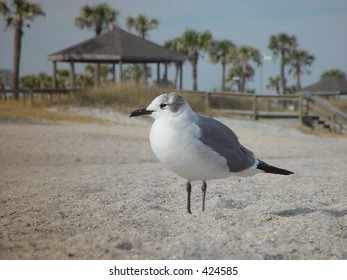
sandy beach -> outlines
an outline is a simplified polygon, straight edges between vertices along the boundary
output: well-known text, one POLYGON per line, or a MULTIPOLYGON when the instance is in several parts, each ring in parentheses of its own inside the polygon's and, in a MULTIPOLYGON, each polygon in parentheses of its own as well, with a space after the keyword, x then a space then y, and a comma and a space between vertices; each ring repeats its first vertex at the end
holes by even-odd
POLYGON ((109 120, 104 124, 95 123, 0 121, 0 259, 347 259, 347 138, 306 135, 285 121, 261 121, 255 122, 222 118, 218 119, 234 130, 243 145, 254 151, 257 156, 267 162, 294 172, 292 176, 261 174, 247 178, 232 177, 221 180, 209 181, 206 200, 206 212, 201 212, 201 182, 193 182, 192 199, 192 215, 186 214, 186 199, 185 180, 161 166, 150 149, 149 138, 151 119, 146 117, 134 119, 110 109, 75 108, 69 111, 97 116, 109 120))

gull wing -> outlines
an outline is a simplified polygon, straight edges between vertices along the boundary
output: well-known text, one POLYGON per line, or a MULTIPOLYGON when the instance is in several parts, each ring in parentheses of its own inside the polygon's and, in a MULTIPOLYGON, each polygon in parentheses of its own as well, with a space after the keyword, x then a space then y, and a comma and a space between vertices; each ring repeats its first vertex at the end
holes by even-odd
POLYGON ((201 134, 197 137, 201 142, 210 147, 215 151, 226 159, 229 167, 230 172, 239 172, 247 169, 251 167, 255 164, 256 160, 252 151, 251 151, 240 144, 236 135, 231 129, 222 123, 214 119, 205 117, 197 114, 196 124, 200 129, 201 134))

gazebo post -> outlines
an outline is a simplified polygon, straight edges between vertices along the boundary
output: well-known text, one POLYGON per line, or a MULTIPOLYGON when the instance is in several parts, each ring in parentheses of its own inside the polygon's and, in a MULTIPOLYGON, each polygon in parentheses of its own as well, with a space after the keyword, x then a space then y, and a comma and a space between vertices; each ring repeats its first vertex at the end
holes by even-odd
POLYGON ((122 77, 123 79, 122 75, 123 73, 122 66, 122 62, 120 59, 119 64, 119 84, 123 83, 122 82, 122 77))
POLYGON ((168 80, 168 64, 166 61, 164 64, 164 79, 167 80, 168 80))
POLYGON ((157 85, 161 84, 160 83, 160 62, 157 62, 157 85))
POLYGON ((179 70, 180 68, 180 78, 179 85, 179 89, 182 90, 183 78, 183 66, 182 68, 183 63, 181 61, 180 65, 179 70))
POLYGON ((74 63, 71 59, 70 64, 70 86, 72 90, 75 86, 75 74, 74 63))
POLYGON ((167 66, 168 68, 167 62, 164 62, 164 72, 162 80, 163 78, 163 84, 166 88, 169 84, 167 72, 167 66))
POLYGON ((113 84, 116 84, 116 71, 115 64, 113 61, 112 66, 112 80, 113 84))
POLYGON ((57 67, 57 63, 56 61, 52 61, 52 67, 53 65, 52 70, 52 86, 55 90, 57 87, 56 77, 57 67))
POLYGON ((94 88, 99 88, 100 84, 100 64, 98 61, 94 66, 94 88))

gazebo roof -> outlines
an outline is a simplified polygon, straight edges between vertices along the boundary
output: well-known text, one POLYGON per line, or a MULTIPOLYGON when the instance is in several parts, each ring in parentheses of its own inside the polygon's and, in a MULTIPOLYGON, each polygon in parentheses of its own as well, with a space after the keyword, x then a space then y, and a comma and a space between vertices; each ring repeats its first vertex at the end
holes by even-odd
POLYGON ((297 93, 300 94, 347 94, 347 82, 345 79, 341 79, 334 77, 327 77, 309 86, 302 89, 297 93))
POLYGON ((88 63, 98 62, 103 63, 115 63, 119 62, 128 63, 146 63, 169 62, 182 62, 186 59, 185 55, 168 49, 157 44, 125 31, 118 27, 116 27, 111 31, 106 33, 92 38, 49 55, 49 60, 54 61, 68 61, 88 63))

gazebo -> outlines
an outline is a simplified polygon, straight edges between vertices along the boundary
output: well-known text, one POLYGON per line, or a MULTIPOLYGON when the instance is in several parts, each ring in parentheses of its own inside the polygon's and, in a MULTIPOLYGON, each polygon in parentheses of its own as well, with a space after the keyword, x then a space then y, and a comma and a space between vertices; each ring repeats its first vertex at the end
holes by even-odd
MULTIPOLYGON (((101 35, 92 38, 49 55, 49 59, 53 64, 53 88, 56 88, 56 75, 58 62, 70 63, 70 84, 73 89, 75 82, 75 63, 91 63, 99 65, 102 64, 112 64, 113 72, 112 78, 114 83, 116 81, 115 66, 117 63, 119 66, 119 81, 122 82, 122 66, 126 63, 136 64, 157 63, 157 81, 160 82, 160 65, 162 62, 165 66, 165 78, 167 73, 167 64, 174 62, 179 68, 179 88, 182 89, 183 76, 182 75, 182 65, 186 58, 184 54, 170 50, 157 44, 130 33, 116 26, 113 30, 101 35)), ((100 77, 96 74, 95 81, 96 86, 99 86, 100 77)))
POLYGON ((301 95, 303 94, 314 95, 343 95, 347 94, 347 82, 345 79, 341 79, 334 77, 327 77, 313 84, 302 89, 297 93, 301 95))

